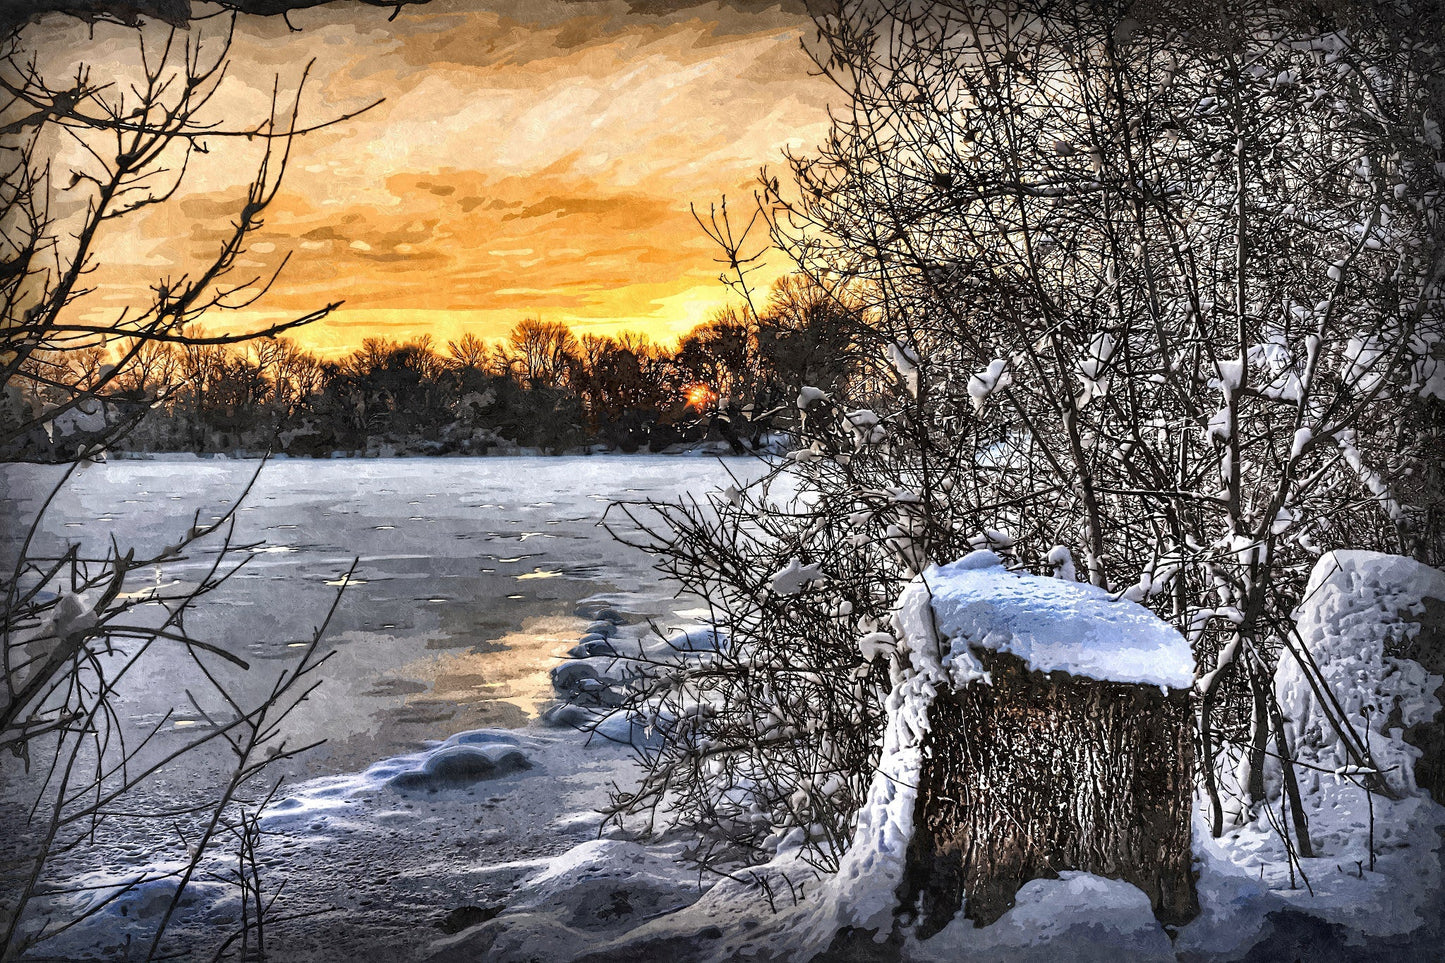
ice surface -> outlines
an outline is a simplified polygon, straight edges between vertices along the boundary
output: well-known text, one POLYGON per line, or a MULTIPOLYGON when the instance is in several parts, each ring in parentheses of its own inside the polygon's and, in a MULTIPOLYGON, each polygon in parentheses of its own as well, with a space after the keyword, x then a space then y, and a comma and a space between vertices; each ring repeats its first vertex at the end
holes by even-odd
MULTIPOLYGON (((675 651, 666 637, 637 638, 647 620, 684 627, 670 639, 689 660, 706 659, 721 641, 711 627, 691 623, 644 555, 614 543, 595 522, 612 497, 669 498, 750 476, 754 462, 733 459, 725 471, 714 458, 609 457, 563 458, 279 460, 267 466, 237 517, 237 542, 267 541, 216 600, 192 613, 196 634, 249 659, 263 689, 330 604, 340 574, 358 554, 362 560, 325 642, 336 654, 327 662, 325 683, 290 721, 287 747, 325 737, 325 747, 300 759, 264 818, 267 887, 284 887, 277 916, 337 906, 337 910, 279 925, 275 934, 290 960, 413 959, 436 917, 459 904, 496 905, 518 875, 595 833, 612 782, 630 779, 631 746, 528 725, 512 729, 553 692, 547 672, 578 637, 612 638, 631 653, 675 651), (422 791, 397 784, 424 780, 422 791), (523 756, 532 768, 511 770, 523 756)), ((85 466, 57 496, 36 538, 41 551, 59 551, 73 539, 102 554, 111 535, 145 555, 178 538, 200 508, 203 527, 219 514, 256 469, 256 462, 173 458, 85 466)), ((114 941, 145 935, 167 884, 157 879, 52 943, 56 958, 118 958, 114 941)), ((113 823, 106 828, 123 838, 97 874, 66 877, 111 892, 143 873, 171 870, 154 838, 174 835, 167 824, 146 835, 113 823)), ((180 650, 172 660, 160 659, 123 695, 138 732, 175 706, 177 669, 191 660, 180 650)), ((56 466, 0 465, 0 519, 29 520, 60 474, 56 466)), ((207 882, 183 908, 203 947, 239 918, 235 888, 207 882)), ((137 573, 138 587, 196 581, 215 557, 205 555, 137 573)), ((0 526, 0 549, 12 559, 26 525, 0 526)), ((81 626, 87 609, 80 595, 61 608, 68 629, 81 626)), ((206 873, 233 869, 235 852, 223 849, 205 864, 206 873)), ((624 660, 604 658, 608 683, 624 678, 624 660)), ((158 788, 155 808, 174 805, 158 788)), ((172 785, 189 787, 187 770, 172 785)))

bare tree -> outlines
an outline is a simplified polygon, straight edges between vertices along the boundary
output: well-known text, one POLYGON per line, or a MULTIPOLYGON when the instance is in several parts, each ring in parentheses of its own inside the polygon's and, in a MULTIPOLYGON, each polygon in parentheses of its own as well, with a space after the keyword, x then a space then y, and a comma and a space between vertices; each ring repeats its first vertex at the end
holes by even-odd
MULTIPOLYGON (((208 120, 224 79, 233 24, 186 34, 143 24, 114 30, 138 44, 140 68, 131 76, 71 66, 63 76, 31 46, 36 35, 6 18, 0 46, 0 360, 5 390, 0 412, 0 456, 73 461, 109 446, 153 406, 182 392, 234 392, 238 404, 270 397, 289 351, 276 342, 261 344, 254 360, 226 349, 324 317, 335 303, 275 325, 234 334, 207 332, 214 319, 257 303, 277 277, 236 276, 237 261, 277 193, 296 138, 307 132, 297 116, 305 75, 285 103, 278 82, 267 118, 245 127, 208 120), (100 306, 105 289, 96 279, 106 239, 125 232, 137 216, 172 201, 197 159, 219 145, 259 144, 257 167, 211 257, 184 276, 156 278, 143 302, 120 310, 100 306)), ((155 553, 124 546, 53 545, 39 535, 48 508, 75 468, 73 464, 32 520, 12 520, 0 609, 0 742, 5 806, 0 911, 0 959, 13 960, 158 878, 171 887, 164 911, 149 934, 148 957, 156 956, 185 890, 217 844, 275 791, 274 767, 305 748, 288 744, 282 722, 318 681, 324 621, 296 660, 283 667, 256 698, 246 697, 247 662, 187 629, 187 616, 249 556, 230 525, 240 497, 218 521, 194 522, 155 553), (143 666, 158 659, 189 666, 202 683, 184 694, 201 727, 180 745, 161 737, 170 714, 136 740, 117 701, 143 666), (95 866, 121 826, 176 848, 174 867, 137 873, 76 904, 75 868, 95 866), (156 784, 210 746, 225 760, 217 783, 197 780, 188 794, 156 794, 156 784), (167 588, 153 577, 165 567, 195 564, 206 557, 197 576, 167 588)))
POLYGON ((493 355, 492 350, 486 341, 468 330, 459 340, 448 341, 448 355, 451 361, 459 367, 485 371, 489 368, 493 355))
POLYGON ((229 25, 218 36, 134 29, 142 63, 135 77, 96 77, 83 65, 71 76, 57 76, 29 44, 34 31, 9 31, 0 41, 0 162, 6 174, 0 192, 0 309, 0 366, 6 390, 0 425, 0 456, 61 457, 106 446, 145 410, 118 397, 121 386, 152 345, 170 343, 195 353, 278 333, 326 317, 340 302, 274 325, 239 333, 208 333, 205 329, 222 315, 254 306, 276 280, 281 268, 267 276, 237 276, 236 262, 279 189, 295 138, 310 129, 299 125, 297 112, 305 85, 305 73, 288 103, 275 91, 269 117, 251 126, 227 126, 213 121, 213 102, 222 87, 231 37, 229 25), (160 277, 149 285, 149 301, 118 310, 99 307, 90 282, 106 239, 124 233, 144 213, 168 203, 179 191, 192 161, 216 144, 262 144, 255 173, 211 259, 180 277, 160 277), (97 349, 113 356, 93 377, 77 379, 67 370, 77 351, 97 349))
MULTIPOLYGON (((10 31, 47 14, 61 14, 94 22, 110 22, 131 25, 147 20, 164 23, 183 28, 204 17, 208 10, 197 16, 190 0, 0 0, 0 30, 10 31)), ((331 0, 212 0, 212 5, 226 11, 263 16, 282 16, 290 24, 288 14, 292 11, 321 5, 331 0)), ((361 0, 364 4, 394 8, 393 17, 403 6, 424 3, 428 0, 361 0)))
POLYGON ((516 325, 509 334, 499 356, 500 362, 526 387, 559 387, 564 385, 577 351, 576 337, 568 326, 560 322, 545 322, 538 318, 528 318, 516 325))

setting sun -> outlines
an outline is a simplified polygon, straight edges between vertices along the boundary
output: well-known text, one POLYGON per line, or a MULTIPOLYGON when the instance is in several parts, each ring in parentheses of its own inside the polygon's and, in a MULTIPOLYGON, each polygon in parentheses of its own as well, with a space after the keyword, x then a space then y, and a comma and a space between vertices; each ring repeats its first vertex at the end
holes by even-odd
POLYGON ((705 384, 698 383, 688 386, 685 392, 686 405, 700 412, 706 411, 718 398, 718 394, 705 384))

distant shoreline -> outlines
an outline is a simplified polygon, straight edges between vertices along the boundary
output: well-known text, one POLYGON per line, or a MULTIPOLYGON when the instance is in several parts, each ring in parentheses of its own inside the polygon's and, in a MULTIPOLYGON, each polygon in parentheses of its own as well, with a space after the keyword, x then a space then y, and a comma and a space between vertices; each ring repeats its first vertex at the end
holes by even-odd
MULTIPOLYGON (((530 447, 494 448, 484 453, 452 451, 446 452, 429 452, 410 450, 340 450, 319 454, 303 454, 242 449, 212 452, 112 450, 92 461, 163 461, 186 462, 282 460, 311 461, 356 460, 488 459, 513 457, 550 458, 573 457, 755 457, 776 454, 785 449, 781 439, 773 439, 759 449, 737 452, 725 442, 712 441, 679 444, 657 451, 642 449, 631 452, 604 446, 583 446, 556 452, 530 447)), ((11 460, 0 464, 62 464, 66 463, 26 460, 11 460)))

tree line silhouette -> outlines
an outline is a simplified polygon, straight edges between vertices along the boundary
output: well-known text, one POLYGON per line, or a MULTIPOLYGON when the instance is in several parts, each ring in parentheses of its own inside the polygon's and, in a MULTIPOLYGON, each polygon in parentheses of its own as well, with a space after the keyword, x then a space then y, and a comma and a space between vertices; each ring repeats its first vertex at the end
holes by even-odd
MULTIPOLYGON (((232 344, 150 342, 139 347, 103 417, 108 421, 128 417, 127 406, 144 411, 118 448, 136 451, 280 451, 300 455, 323 455, 338 450, 391 454, 478 454, 520 446, 558 452, 589 444, 630 452, 710 439, 726 441, 736 452, 759 448, 765 435, 795 421, 797 391, 804 384, 834 385, 847 376, 857 349, 858 313, 800 279, 784 278, 760 313, 723 310, 681 338, 672 350, 636 330, 605 336, 576 332, 564 323, 529 317, 494 344, 469 331, 441 348, 427 335, 403 341, 373 336, 341 360, 324 360, 285 335, 232 344)), ((77 382, 100 377, 107 364, 107 351, 97 348, 67 358, 77 382)), ((38 437, 36 450, 56 445, 38 437)))

